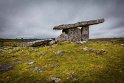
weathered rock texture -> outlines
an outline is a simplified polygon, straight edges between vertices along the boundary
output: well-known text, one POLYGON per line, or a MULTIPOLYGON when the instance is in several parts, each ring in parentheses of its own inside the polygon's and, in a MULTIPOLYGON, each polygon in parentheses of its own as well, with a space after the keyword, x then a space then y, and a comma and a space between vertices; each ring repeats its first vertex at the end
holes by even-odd
POLYGON ((6 64, 0 64, 0 72, 4 72, 14 69, 14 67, 10 65, 6 64))
POLYGON ((59 41, 75 41, 73 42, 80 41, 87 41, 89 38, 89 26, 91 25, 100 24, 98 23, 103 23, 104 21, 104 19, 97 19, 99 20, 95 20, 85 21, 79 22, 72 24, 65 24, 57 26, 56 26, 52 29, 57 30, 62 30, 62 34, 56 39, 59 41))
POLYGON ((22 46, 30 46, 34 47, 41 46, 49 46, 57 42, 53 41, 55 40, 49 39, 46 39, 42 40, 37 40, 35 41, 22 43, 21 47, 22 46))

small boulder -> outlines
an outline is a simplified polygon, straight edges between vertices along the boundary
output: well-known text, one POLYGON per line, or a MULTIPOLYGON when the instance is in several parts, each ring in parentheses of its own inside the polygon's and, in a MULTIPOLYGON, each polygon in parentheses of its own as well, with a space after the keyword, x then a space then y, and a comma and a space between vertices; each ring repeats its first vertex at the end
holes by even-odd
POLYGON ((56 53, 56 55, 61 55, 66 51, 61 50, 58 50, 56 53))
POLYGON ((84 44, 88 42, 86 41, 79 41, 76 43, 80 44, 84 44))
POLYGON ((97 49, 96 54, 102 55, 107 53, 108 52, 103 49, 100 50, 98 50, 97 49))
POLYGON ((81 48, 81 50, 83 50, 87 52, 95 53, 97 55, 102 55, 108 53, 108 52, 103 49, 99 50, 89 48, 85 47, 86 48, 81 48))
POLYGON ((27 63, 30 65, 35 63, 33 62, 35 61, 31 61, 27 63))
POLYGON ((0 72, 4 72, 14 69, 14 66, 13 66, 6 64, 0 64, 0 72))
POLYGON ((124 44, 121 44, 122 47, 124 44))
POLYGON ((48 43, 51 45, 52 45, 56 43, 57 42, 53 40, 48 43))
POLYGON ((46 55, 46 52, 43 52, 39 55, 43 56, 46 55))
POLYGON ((38 67, 35 67, 31 68, 32 70, 42 72, 42 70, 38 67))
POLYGON ((57 82, 61 81, 61 79, 57 77, 51 77, 51 78, 54 83, 59 83, 57 82))
POLYGON ((38 52, 39 50, 38 49, 34 49, 34 52, 38 52))
POLYGON ((30 46, 34 47, 41 46, 49 46, 51 40, 52 42, 52 39, 41 39, 43 40, 38 40, 30 42, 26 42, 28 43, 24 45, 26 46, 30 46))
POLYGON ((30 53, 28 52, 26 52, 25 55, 30 55, 30 53))
POLYGON ((20 61, 17 61, 18 64, 22 64, 23 62, 19 60, 20 61))
POLYGON ((81 48, 81 50, 88 51, 89 50, 86 46, 85 48, 81 48))

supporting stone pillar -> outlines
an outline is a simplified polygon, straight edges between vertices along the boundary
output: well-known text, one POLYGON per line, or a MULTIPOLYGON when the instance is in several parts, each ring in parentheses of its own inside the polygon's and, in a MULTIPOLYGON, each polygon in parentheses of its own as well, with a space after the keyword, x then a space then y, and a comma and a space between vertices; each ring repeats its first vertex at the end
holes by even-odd
POLYGON ((88 41, 89 37, 89 26, 84 26, 83 28, 82 26, 81 33, 81 41, 88 41))

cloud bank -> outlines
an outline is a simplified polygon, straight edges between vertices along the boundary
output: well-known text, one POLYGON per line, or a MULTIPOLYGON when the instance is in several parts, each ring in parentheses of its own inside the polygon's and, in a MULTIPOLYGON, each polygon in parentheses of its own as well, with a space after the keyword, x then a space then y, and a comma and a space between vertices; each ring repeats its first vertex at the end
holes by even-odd
POLYGON ((105 20, 105 22, 101 24, 90 26, 90 38, 99 38, 118 37, 124 37, 124 0, 0 0, 0 38, 45 38, 56 37, 61 34, 61 31, 55 31, 54 32, 53 27, 60 24, 74 23, 79 21, 92 20, 100 18, 104 18, 105 20))

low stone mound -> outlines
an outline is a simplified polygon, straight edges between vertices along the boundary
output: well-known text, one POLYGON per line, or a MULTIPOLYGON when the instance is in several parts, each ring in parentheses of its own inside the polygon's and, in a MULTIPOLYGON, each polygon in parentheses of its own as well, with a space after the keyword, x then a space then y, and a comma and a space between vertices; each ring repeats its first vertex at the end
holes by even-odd
POLYGON ((24 46, 30 46, 34 47, 41 46, 49 46, 55 43, 55 41, 51 39, 45 39, 43 40, 38 40, 30 42, 26 42, 21 45, 24 46))

